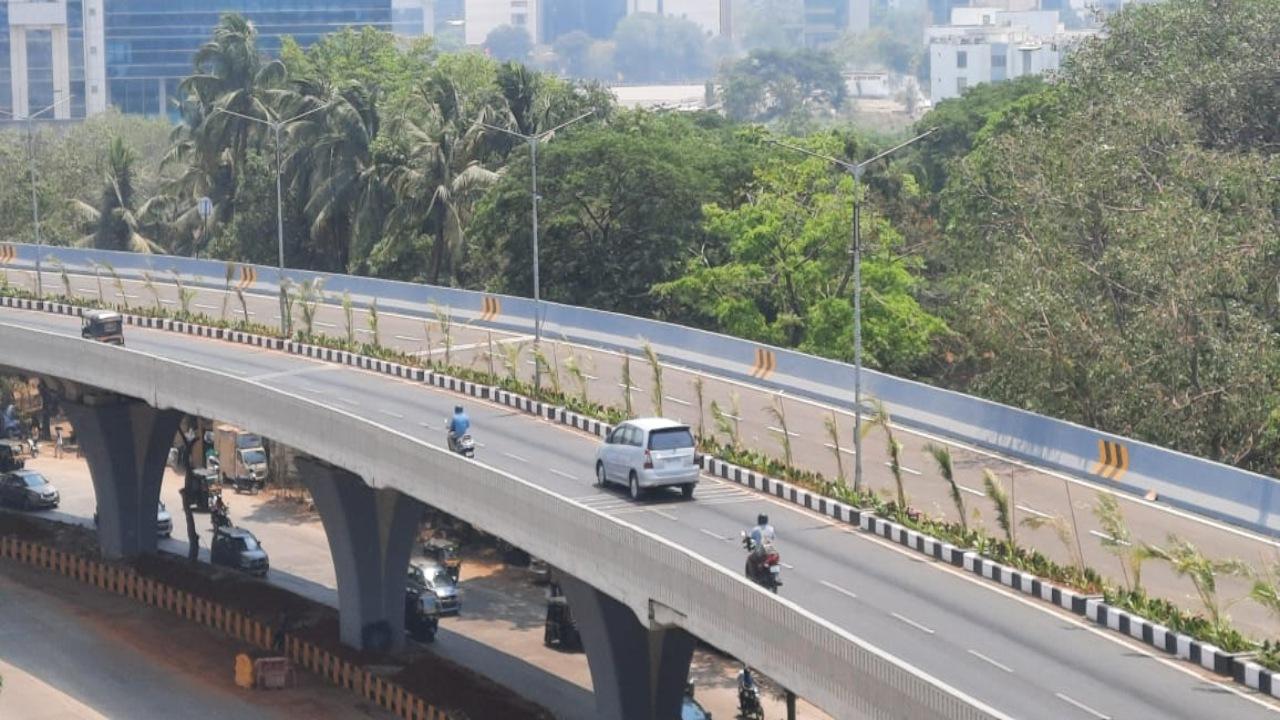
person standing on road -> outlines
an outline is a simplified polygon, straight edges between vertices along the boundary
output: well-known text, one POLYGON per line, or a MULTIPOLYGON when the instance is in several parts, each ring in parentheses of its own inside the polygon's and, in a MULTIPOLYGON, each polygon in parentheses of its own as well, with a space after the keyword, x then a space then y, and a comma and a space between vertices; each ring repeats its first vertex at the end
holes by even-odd
POLYGON ((188 560, 193 563, 198 560, 199 552, 199 535, 195 523, 192 510, 193 500, 189 488, 185 487, 180 489, 180 494, 182 498, 183 507, 187 528, 189 548, 188 551, 188 560))
POLYGON ((55 428, 55 458, 61 458, 63 452, 64 446, 63 429, 59 426, 55 428))

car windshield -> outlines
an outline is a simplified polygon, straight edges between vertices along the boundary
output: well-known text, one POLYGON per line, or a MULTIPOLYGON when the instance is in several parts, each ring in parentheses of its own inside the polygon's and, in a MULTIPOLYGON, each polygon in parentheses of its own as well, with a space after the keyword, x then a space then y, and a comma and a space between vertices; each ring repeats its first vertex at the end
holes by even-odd
POLYGON ((649 450, 672 450, 690 448, 694 447, 693 437, 689 429, 685 427, 678 427, 651 431, 649 438, 649 450))
POLYGON ((46 479, 42 476, 36 473, 25 473, 18 476, 25 485, 30 488, 37 488, 48 484, 46 479))
POLYGON ((242 451, 242 455, 243 461, 247 464, 261 464, 266 462, 266 457, 264 452, 260 449, 248 449, 242 451))
POLYGON ((261 438, 256 435, 250 434, 241 434, 236 437, 236 446, 242 449, 259 448, 263 447, 261 438))
POLYGON ((244 536, 237 538, 238 542, 236 543, 241 551, 252 551, 260 549, 255 537, 249 536, 244 536))
POLYGON ((93 331, 102 335, 113 335, 121 332, 121 324, 119 320, 107 320, 94 323, 93 327, 93 331))
POLYGON ((452 581, 448 573, 442 568, 431 571, 430 580, 431 585, 435 587, 446 587, 452 584, 452 581))
POLYGON ((703 709, 690 698, 686 697, 682 705, 681 720, 705 720, 709 717, 703 709))

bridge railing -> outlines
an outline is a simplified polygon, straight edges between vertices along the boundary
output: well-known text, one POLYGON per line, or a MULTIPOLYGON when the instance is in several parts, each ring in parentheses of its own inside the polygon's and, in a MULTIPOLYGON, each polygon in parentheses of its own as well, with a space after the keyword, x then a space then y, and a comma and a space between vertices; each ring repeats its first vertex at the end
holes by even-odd
MULTIPOLYGON (((903 424, 1023 459, 1046 468, 1062 470, 1139 496, 1154 491, 1163 500, 1267 534, 1280 535, 1280 480, 1124 437, 875 371, 864 371, 865 394, 882 400, 895 419, 903 424)), ((665 362, 828 403, 853 407, 853 369, 852 365, 711 332, 609 312, 543 302, 543 318, 545 334, 570 342, 639 354, 647 341, 665 362)), ((287 270, 288 279, 296 283, 320 278, 330 301, 346 292, 357 307, 366 307, 375 299, 382 310, 429 318, 437 307, 477 326, 532 334, 536 307, 530 299, 354 276, 287 270)), ((109 263, 122 278, 139 279, 148 272, 159 282, 170 281, 175 271, 185 283, 220 290, 226 285, 226 262, 57 247, 44 247, 46 283, 55 271, 46 259, 53 257, 71 272, 93 274, 109 263)), ((234 265, 232 284, 263 294, 276 294, 279 270, 264 266, 234 265)), ((0 254, 12 267, 28 269, 34 266, 36 246, 11 243, 12 254, 0 254)))

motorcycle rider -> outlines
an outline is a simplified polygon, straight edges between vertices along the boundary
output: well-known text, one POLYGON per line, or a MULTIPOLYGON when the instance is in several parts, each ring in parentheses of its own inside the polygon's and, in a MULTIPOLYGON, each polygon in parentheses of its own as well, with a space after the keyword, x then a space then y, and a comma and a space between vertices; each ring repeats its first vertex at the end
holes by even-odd
POLYGON ((448 444, 450 451, 457 452, 456 441, 468 432, 471 424, 469 419, 462 405, 457 405, 454 410, 454 414, 450 419, 447 426, 448 430, 448 444))
POLYGON ((763 718, 763 709, 760 702, 758 689, 752 673, 744 663, 737 677, 738 685, 739 716, 743 718, 763 718))
POLYGON ((757 525, 747 534, 751 541, 751 549, 755 550, 766 545, 772 545, 775 539, 775 533, 774 528, 770 525, 768 516, 764 514, 758 514, 757 519, 757 525))
POLYGON ((219 494, 215 499, 210 511, 212 524, 215 529, 222 527, 229 527, 231 524, 229 517, 229 508, 219 494))

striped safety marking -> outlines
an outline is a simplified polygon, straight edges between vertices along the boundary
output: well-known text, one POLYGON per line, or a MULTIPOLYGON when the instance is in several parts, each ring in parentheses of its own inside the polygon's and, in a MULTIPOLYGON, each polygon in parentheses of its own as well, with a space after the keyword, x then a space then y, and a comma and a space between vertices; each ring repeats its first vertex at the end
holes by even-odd
POLYGON ((247 266, 240 266, 240 279, 235 287, 239 290, 243 290, 256 281, 256 271, 254 268, 247 266))
POLYGON ((1112 480, 1119 480, 1125 473, 1129 466, 1129 457, 1127 448, 1124 444, 1100 439, 1098 442, 1099 458, 1092 470, 1093 473, 1112 480))
POLYGON ((757 348, 755 352, 755 361, 751 372, 751 376, 758 379, 764 379, 768 377, 773 373, 777 366, 776 355, 772 351, 762 348, 757 348))
POLYGON ((501 304, 499 298, 492 296, 485 296, 483 299, 483 308, 479 319, 483 322, 488 322, 494 320, 501 312, 501 304))

